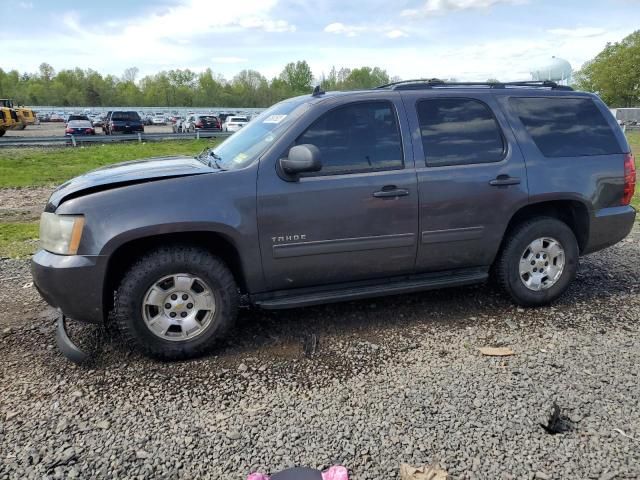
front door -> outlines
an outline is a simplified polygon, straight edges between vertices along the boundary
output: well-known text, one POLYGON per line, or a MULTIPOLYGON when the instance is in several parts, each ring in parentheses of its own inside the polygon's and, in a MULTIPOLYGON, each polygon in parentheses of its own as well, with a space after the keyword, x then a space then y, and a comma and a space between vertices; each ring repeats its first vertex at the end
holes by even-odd
POLYGON ((416 178, 411 155, 407 155, 408 138, 403 146, 402 133, 407 127, 402 105, 398 98, 381 101, 379 95, 375 100, 337 105, 309 122, 310 126, 292 143, 317 145, 321 154, 322 170, 313 174, 305 174, 296 181, 287 181, 278 175, 274 162, 261 162, 258 180, 258 226, 266 286, 270 291, 383 277, 413 272, 416 252, 418 223, 418 200, 416 178))

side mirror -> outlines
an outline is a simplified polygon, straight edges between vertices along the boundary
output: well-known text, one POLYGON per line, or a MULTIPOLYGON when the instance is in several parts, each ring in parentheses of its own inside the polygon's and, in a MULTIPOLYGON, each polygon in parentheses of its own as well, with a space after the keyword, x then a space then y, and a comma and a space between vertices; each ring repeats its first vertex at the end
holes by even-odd
POLYGON ((321 170, 322 166, 320 159, 320 151, 315 145, 309 144, 304 144, 300 145, 296 145, 289 150, 288 157, 280 159, 279 162, 280 167, 284 173, 294 177, 301 173, 312 172, 316 172, 321 170))

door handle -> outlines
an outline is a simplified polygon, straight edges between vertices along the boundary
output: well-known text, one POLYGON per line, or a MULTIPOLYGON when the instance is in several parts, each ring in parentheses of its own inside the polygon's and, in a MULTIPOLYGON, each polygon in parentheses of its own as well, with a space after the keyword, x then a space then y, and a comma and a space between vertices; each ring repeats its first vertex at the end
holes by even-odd
POLYGON ((394 185, 388 185, 384 187, 383 186, 382 190, 374 192, 372 195, 376 198, 393 198, 403 196, 408 196, 410 192, 406 189, 398 188, 394 185))
POLYGON ((490 181, 489 184, 492 186, 502 186, 517 185, 521 183, 520 178, 516 177, 511 177, 508 175, 503 174, 498 176, 496 179, 490 181))

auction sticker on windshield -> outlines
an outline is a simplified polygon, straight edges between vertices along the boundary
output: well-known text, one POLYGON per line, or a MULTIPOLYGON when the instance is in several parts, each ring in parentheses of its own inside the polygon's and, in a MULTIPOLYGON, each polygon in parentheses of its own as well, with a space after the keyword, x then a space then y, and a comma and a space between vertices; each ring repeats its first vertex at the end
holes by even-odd
POLYGON ((266 118, 263 122, 264 123, 279 123, 288 115, 270 115, 270 116, 266 118))

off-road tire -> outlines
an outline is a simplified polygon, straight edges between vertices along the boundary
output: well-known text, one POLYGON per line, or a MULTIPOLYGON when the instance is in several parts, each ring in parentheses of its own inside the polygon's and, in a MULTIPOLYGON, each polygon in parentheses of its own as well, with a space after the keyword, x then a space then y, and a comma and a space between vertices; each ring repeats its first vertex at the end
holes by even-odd
POLYGON ((495 271, 499 285, 509 294, 515 303, 522 306, 531 307, 549 304, 563 294, 575 278, 579 260, 579 248, 574 234, 570 227, 563 222, 555 218, 542 216, 533 218, 516 226, 508 235, 495 265, 495 271), (563 246, 565 257, 565 263, 564 268, 556 283, 547 289, 536 291, 530 290, 523 282, 520 277, 519 266, 521 256, 529 244, 535 240, 544 237, 550 237, 555 239, 563 246))
POLYGON ((234 277, 223 261, 204 249, 192 246, 173 246, 150 251, 133 264, 124 275, 115 295, 113 318, 118 329, 129 346, 139 350, 146 355, 163 360, 173 360, 190 358, 202 355, 211 349, 215 342, 225 335, 236 319, 239 297, 234 277), (214 315, 204 331, 194 338, 182 341, 165 340, 152 333, 143 320, 142 307, 143 298, 148 289, 161 278, 178 273, 188 273, 201 278, 209 285, 215 298, 216 306, 214 315))

